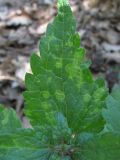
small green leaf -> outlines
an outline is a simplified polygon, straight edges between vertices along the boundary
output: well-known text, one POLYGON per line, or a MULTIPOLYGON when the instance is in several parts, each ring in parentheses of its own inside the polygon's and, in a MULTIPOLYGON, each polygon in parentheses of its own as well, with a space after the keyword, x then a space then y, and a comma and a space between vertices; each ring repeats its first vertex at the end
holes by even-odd
POLYGON ((95 159, 100 160, 118 160, 120 157, 120 135, 112 134, 108 133, 101 136, 98 136, 94 138, 84 145, 85 146, 81 149, 82 151, 82 159, 87 160, 97 160, 95 159))
POLYGON ((22 127, 22 124, 20 120, 13 109, 7 109, 7 108, 5 109, 4 107, 0 106, 0 134, 9 133, 15 132, 16 130, 22 127))
POLYGON ((106 102, 107 108, 105 109, 103 109, 103 116, 107 123, 106 124, 106 129, 110 131, 119 133, 120 135, 120 87, 115 88, 117 87, 115 87, 112 92, 111 95, 110 95, 107 97, 106 102))

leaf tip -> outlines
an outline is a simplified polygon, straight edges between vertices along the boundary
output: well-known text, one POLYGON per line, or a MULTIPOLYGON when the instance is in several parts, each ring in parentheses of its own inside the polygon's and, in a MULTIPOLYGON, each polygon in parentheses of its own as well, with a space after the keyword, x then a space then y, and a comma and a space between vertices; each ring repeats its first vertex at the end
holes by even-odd
POLYGON ((58 8, 66 5, 69 5, 69 0, 59 0, 57 1, 58 5, 58 8))

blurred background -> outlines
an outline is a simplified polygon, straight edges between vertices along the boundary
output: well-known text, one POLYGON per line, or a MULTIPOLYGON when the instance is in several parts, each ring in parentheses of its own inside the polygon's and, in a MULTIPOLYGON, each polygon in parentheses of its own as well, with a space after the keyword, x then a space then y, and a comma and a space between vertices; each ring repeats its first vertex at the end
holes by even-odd
MULTIPOLYGON (((0 104, 3 104, 7 107, 13 107, 24 123, 24 126, 27 128, 28 124, 23 114, 22 108, 24 107, 24 101, 21 93, 25 90, 24 81, 24 77, 26 72, 30 72, 29 60, 31 54, 38 51, 38 44, 41 37, 45 33, 46 29, 48 23, 52 21, 57 12, 56 1, 54 0, 0 0, 0 104)), ((120 83, 120 0, 70 0, 70 2, 72 9, 77 21, 77 29, 81 37, 81 46, 86 48, 86 57, 92 61, 91 67, 90 68, 95 78, 100 75, 104 77, 109 88, 110 92, 114 84, 120 83)))

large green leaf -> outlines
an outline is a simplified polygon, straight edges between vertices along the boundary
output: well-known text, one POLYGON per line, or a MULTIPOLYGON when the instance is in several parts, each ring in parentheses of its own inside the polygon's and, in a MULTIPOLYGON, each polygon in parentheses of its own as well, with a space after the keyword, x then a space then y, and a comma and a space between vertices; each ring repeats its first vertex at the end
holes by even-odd
POLYGON ((30 121, 33 126, 37 125, 52 124, 54 123, 54 112, 62 112, 68 120, 69 127, 75 132, 88 131, 98 132, 102 130, 104 126, 104 121, 101 112, 101 110, 105 105, 104 101, 107 95, 107 90, 106 92, 105 86, 102 80, 94 81, 91 74, 90 70, 88 69, 89 65, 85 60, 85 50, 80 47, 80 38, 78 33, 76 33, 76 24, 67 0, 58 0, 58 14, 52 23, 48 25, 46 33, 42 38, 40 42, 40 56, 33 54, 31 58, 31 62, 32 74, 26 74, 25 82, 26 84, 27 90, 24 94, 26 104, 25 107, 25 114, 29 117, 30 121))

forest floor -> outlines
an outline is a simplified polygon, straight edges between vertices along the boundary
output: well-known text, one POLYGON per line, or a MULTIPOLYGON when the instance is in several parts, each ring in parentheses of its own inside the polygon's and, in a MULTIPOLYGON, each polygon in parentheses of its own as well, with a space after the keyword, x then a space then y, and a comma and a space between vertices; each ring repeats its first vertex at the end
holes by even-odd
MULTIPOLYGON (((12 3, 12 0, 10 5, 8 2, 0 0, 0 103, 8 107, 9 106, 15 108, 17 112, 20 117, 24 122, 26 128, 28 124, 23 114, 22 108, 24 107, 24 102, 23 98, 22 93, 25 89, 24 82, 24 77, 26 72, 30 72, 29 60, 32 53, 38 52, 38 43, 41 36, 45 33, 46 29, 48 23, 52 21, 57 12, 56 4, 51 1, 44 1, 48 3, 38 4, 34 2, 34 3, 28 5, 21 1, 22 4, 12 3)), ((120 1, 111 1, 100 2, 92 0, 94 2, 90 4, 90 0, 70 0, 71 6, 77 21, 77 29, 80 34, 81 38, 81 46, 86 48, 86 55, 88 59, 91 59, 92 63, 90 68, 95 77, 100 75, 104 77, 109 88, 111 90, 114 84, 120 83, 120 1)))

